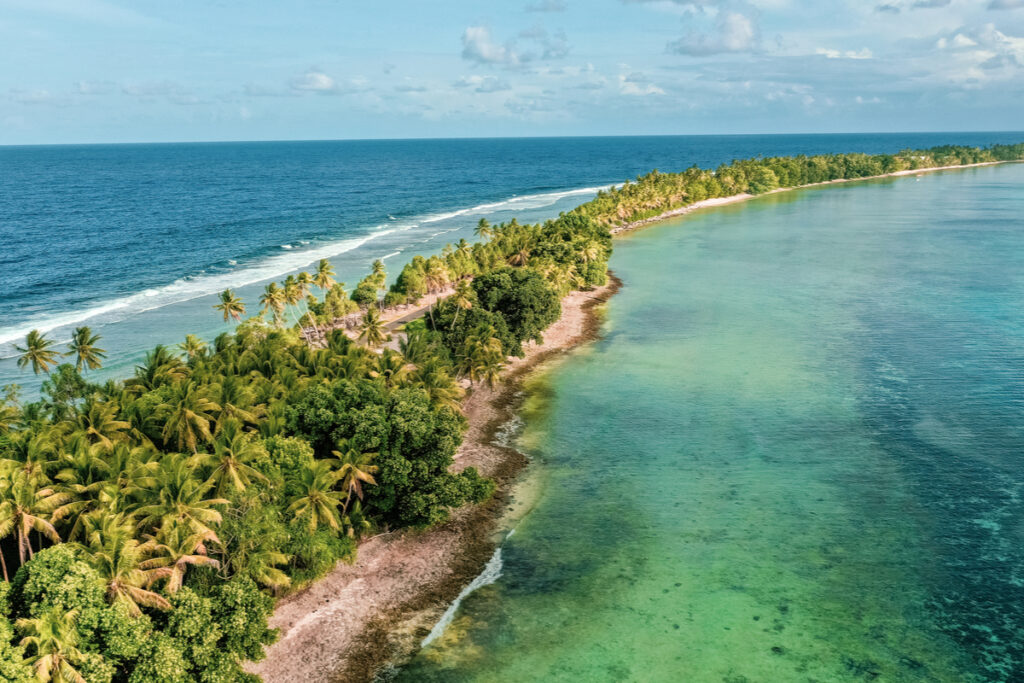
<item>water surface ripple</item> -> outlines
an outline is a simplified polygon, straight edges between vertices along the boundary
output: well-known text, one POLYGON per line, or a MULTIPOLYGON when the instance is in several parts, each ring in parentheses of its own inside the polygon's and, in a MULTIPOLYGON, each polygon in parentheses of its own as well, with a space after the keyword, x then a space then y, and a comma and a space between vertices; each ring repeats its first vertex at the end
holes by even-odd
POLYGON ((541 501, 505 545, 502 578, 469 596, 444 635, 423 651, 399 676, 407 681, 1024 681, 1024 516, 1020 505, 1024 470, 1024 164, 780 194, 658 226, 619 240, 612 265, 626 285, 609 305, 604 338, 550 373, 546 407, 528 415, 526 439, 547 482, 541 501))

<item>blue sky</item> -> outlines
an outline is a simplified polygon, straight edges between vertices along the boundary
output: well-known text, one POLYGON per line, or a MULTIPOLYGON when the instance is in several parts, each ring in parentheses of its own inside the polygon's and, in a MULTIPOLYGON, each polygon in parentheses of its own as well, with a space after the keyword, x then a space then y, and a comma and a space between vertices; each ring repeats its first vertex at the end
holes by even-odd
POLYGON ((1020 129, 1024 95, 1024 0, 900 0, 804 2, 793 0, 381 0, 371 3, 342 0, 245 1, 239 0, 0 0, 0 144, 144 141, 306 139, 554 135, 667 134, 1020 129))

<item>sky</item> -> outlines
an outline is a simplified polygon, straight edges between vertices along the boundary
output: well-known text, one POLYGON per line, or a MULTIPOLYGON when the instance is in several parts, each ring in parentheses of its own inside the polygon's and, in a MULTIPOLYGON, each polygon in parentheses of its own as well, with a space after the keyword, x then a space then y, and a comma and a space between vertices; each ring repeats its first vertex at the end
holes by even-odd
POLYGON ((1024 105, 1024 0, 433 0, 287 0, 132 0, 0 0, 0 144, 526 136, 1020 130, 1024 105))

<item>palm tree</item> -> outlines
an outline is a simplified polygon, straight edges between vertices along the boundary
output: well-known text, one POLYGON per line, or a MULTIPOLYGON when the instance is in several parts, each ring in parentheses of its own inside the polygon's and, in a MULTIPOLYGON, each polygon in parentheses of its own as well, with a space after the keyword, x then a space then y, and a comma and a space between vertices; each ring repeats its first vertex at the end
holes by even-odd
POLYGON ((172 525, 170 530, 162 530, 158 536, 152 539, 155 544, 153 551, 156 556, 141 563, 140 569, 152 572, 153 581, 167 578, 166 591, 173 595, 182 587, 186 570, 190 566, 206 566, 220 568, 220 562, 208 556, 204 543, 203 535, 194 531, 186 525, 172 525))
POLYGON ((381 321, 379 312, 374 308, 367 308, 360 330, 359 340, 363 340, 370 346, 375 348, 385 341, 385 336, 384 327, 381 321))
POLYGON ((339 441, 337 450, 333 450, 332 454, 339 460, 340 464, 337 471, 342 490, 346 492, 346 498, 342 506, 343 512, 347 509, 353 493, 362 501, 363 495, 362 483, 377 485, 373 475, 380 469, 371 463, 378 453, 362 453, 350 447, 347 441, 339 441))
POLYGON ((190 361, 204 354, 208 348, 207 343, 195 335, 189 334, 185 336, 185 341, 179 344, 179 348, 186 356, 190 361))
POLYGON ((463 389, 453 380, 444 366, 435 359, 420 366, 411 377, 412 381, 425 391, 435 406, 446 406, 456 411, 460 411, 463 389))
POLYGON ((459 371, 470 378, 471 384, 477 381, 486 381, 491 387, 500 377, 500 373, 503 367, 505 358, 503 349, 500 341, 496 336, 493 327, 483 325, 466 338, 459 360, 459 371))
MULTIPOLYGON (((15 533, 19 554, 19 566, 26 562, 26 555, 30 558, 34 556, 30 536, 31 530, 47 537, 54 543, 59 543, 61 539, 54 526, 46 517, 55 509, 70 500, 70 495, 66 493, 59 493, 50 488, 40 488, 21 470, 12 473, 10 477, 0 484, 0 539, 15 533)), ((3 567, 6 576, 6 565, 3 567)))
POLYGON ((450 275, 447 268, 442 260, 432 256, 427 262, 427 268, 425 274, 427 285, 430 291, 439 291, 444 289, 450 281, 450 275))
POLYGON ((261 547, 252 552, 241 554, 236 553, 233 557, 231 563, 236 573, 243 573, 249 577, 258 584, 276 591, 288 587, 291 583, 289 576, 277 567, 287 564, 291 558, 288 554, 261 547))
POLYGON ((34 667, 36 681, 56 683, 86 683, 86 679, 74 667, 81 661, 83 654, 78 648, 78 622, 79 610, 75 609, 64 612, 58 608, 52 608, 36 618, 22 618, 15 623, 17 629, 26 634, 20 644, 32 652, 27 661, 34 667))
POLYGON ((128 439, 127 431, 131 429, 131 423, 118 419, 118 406, 110 401, 105 402, 90 398, 78 413, 77 420, 78 429, 90 444, 99 444, 106 449, 112 449, 115 442, 124 441, 128 439))
POLYGON ((226 289, 219 294, 220 302, 212 307, 222 312, 224 322, 228 322, 232 317, 235 321, 239 321, 246 311, 245 303, 230 289, 226 289))
POLYGON ((63 355, 68 356, 76 356, 75 366, 77 371, 81 372, 83 368, 98 369, 102 366, 102 359, 106 358, 105 350, 96 346, 100 339, 99 335, 93 334, 89 326, 75 328, 69 348, 71 350, 63 355))
POLYGON ((255 480, 267 480, 264 475, 247 463, 260 451, 260 447, 249 435, 241 431, 241 424, 236 420, 230 419, 225 424, 222 430, 214 441, 214 453, 195 456, 198 462, 212 471, 207 481, 215 489, 215 494, 219 499, 229 489, 243 491, 255 480))
POLYGON ((456 287, 452 300, 456 307, 456 311, 453 320, 453 326, 457 321, 458 315, 461 310, 470 310, 473 306, 476 298, 475 293, 470 284, 467 280, 461 280, 456 287))
POLYGON ((335 272, 334 269, 326 259, 321 259, 318 263, 315 275, 312 278, 313 284, 326 294, 336 283, 334 279, 335 272))
POLYGON ((106 587, 106 595, 109 603, 123 603, 134 617, 141 615, 140 605, 168 610, 172 607, 164 597, 148 589, 156 579, 164 577, 158 570, 147 566, 144 558, 154 550, 156 544, 151 541, 140 543, 135 537, 131 518, 121 514, 104 514, 89 521, 84 557, 86 561, 100 576, 106 587))
POLYGON ((486 240, 493 236, 493 232, 489 223, 485 218, 481 218, 474 230, 474 235, 481 239, 486 240))
POLYGON ((302 298, 302 288, 295 275, 288 275, 283 284, 283 300, 286 307, 293 306, 297 307, 302 298))
POLYGON ((15 350, 21 354, 18 359, 17 364, 19 368, 23 368, 30 363, 34 374, 39 374, 40 371, 49 372, 51 366, 56 365, 60 354, 51 348, 55 345, 55 342, 47 338, 37 330, 31 330, 26 337, 25 347, 15 346, 15 350))
POLYGON ((300 476, 301 494, 288 506, 288 511, 293 513, 295 518, 308 517, 309 531, 315 531, 322 523, 334 530, 340 529, 340 521, 337 508, 343 504, 343 493, 332 489, 340 477, 329 462, 324 460, 316 460, 304 468, 300 476))
POLYGON ((207 540, 220 541, 211 527, 220 524, 223 516, 214 506, 230 504, 228 500, 206 497, 212 486, 209 481, 201 482, 194 476, 194 469, 185 457, 179 454, 167 454, 161 458, 159 465, 151 477, 140 479, 140 483, 146 490, 145 499, 151 502, 139 508, 137 513, 141 519, 139 527, 143 529, 158 529, 168 524, 184 524, 207 540))
POLYGON ((371 378, 379 379, 385 388, 389 390, 405 381, 415 366, 407 362, 403 355, 390 349, 386 349, 376 360, 375 368, 368 373, 371 378))
POLYGON ((135 366, 135 377, 125 382, 126 386, 130 384, 134 389, 146 391, 155 389, 167 383, 179 380, 188 374, 188 369, 183 364, 180 358, 163 345, 157 345, 151 352, 147 352, 142 365, 135 366))
POLYGON ((208 389, 188 380, 175 383, 166 403, 161 404, 156 411, 157 418, 165 420, 162 435, 166 444, 175 443, 179 449, 187 449, 196 454, 199 440, 206 442, 212 441, 211 424, 213 420, 213 414, 219 411, 220 407, 208 397, 208 389))
POLYGON ((276 282, 272 282, 266 285, 263 295, 259 298, 263 313, 270 311, 274 322, 275 326, 281 326, 283 322, 283 316, 285 305, 285 292, 279 288, 276 282))

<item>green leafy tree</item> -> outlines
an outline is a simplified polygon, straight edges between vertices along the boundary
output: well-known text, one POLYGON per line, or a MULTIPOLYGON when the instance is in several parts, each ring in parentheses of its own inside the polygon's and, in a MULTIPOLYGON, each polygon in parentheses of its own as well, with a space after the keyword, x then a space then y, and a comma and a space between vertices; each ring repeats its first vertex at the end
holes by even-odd
POLYGON ((105 350, 97 346, 101 336, 93 333, 89 327, 83 326, 75 329, 72 336, 72 340, 69 346, 70 351, 64 356, 75 356, 75 369, 80 373, 85 369, 99 369, 102 365, 102 361, 106 356, 105 350))
POLYGON ((34 373, 49 372, 51 366, 57 365, 60 353, 53 349, 55 342, 47 338, 37 330, 32 330, 27 335, 24 347, 15 345, 15 349, 20 355, 16 363, 20 369, 30 365, 34 373))

